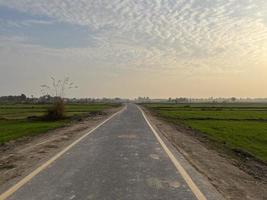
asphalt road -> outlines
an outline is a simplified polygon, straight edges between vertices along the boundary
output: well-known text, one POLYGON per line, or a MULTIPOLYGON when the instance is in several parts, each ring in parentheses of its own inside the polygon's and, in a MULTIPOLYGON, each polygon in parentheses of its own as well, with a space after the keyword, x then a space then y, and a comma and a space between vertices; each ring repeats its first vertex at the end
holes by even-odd
POLYGON ((125 110, 118 114, 87 136, 52 163, 11 195, 8 199, 13 200, 71 200, 75 199, 84 200, 171 200, 194 200, 198 199, 188 185, 160 144, 142 115, 141 111, 134 104, 129 104, 125 110))

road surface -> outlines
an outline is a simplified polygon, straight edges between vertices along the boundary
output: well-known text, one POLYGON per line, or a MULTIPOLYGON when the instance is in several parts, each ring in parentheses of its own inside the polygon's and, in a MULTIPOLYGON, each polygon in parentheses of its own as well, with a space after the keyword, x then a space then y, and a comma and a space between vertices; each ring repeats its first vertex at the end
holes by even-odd
POLYGON ((126 109, 114 116, 76 144, 53 162, 46 168, 36 175, 32 175, 30 179, 15 189, 11 191, 7 199, 14 200, 72 200, 76 199, 83 200, 170 200, 190 200, 205 199, 206 197, 197 196, 196 193, 185 180, 184 176, 177 168, 155 136, 142 114, 136 105, 128 104, 126 109))

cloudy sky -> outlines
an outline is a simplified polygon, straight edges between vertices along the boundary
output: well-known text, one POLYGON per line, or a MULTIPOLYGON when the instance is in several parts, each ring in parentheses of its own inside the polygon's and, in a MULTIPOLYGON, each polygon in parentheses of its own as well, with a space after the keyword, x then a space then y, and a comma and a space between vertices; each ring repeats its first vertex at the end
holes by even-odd
POLYGON ((199 97, 219 96, 224 97, 236 96, 241 97, 267 97, 267 0, 261 0, 94 0, 0 0, 0 95, 17 94, 24 93, 31 95, 40 96, 40 84, 48 84, 50 75, 60 79, 69 76, 80 88, 68 92, 68 96, 85 97, 113 97, 117 96, 124 97, 146 96, 155 97, 174 97, 178 96, 199 97))

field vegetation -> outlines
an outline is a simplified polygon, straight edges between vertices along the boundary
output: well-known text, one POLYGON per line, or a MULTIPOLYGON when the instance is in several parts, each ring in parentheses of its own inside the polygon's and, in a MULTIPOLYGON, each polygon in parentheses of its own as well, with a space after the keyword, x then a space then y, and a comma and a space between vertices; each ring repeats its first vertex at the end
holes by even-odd
POLYGON ((220 144, 229 149, 251 155, 256 158, 261 160, 267 163, 267 104, 253 103, 239 103, 217 104, 213 103, 201 104, 193 103, 195 104, 145 104, 145 106, 153 111, 162 118, 172 123, 189 127, 207 136, 211 141, 215 141, 220 144))
POLYGON ((52 120, 46 119, 47 111, 54 105, 44 104, 0 104, 0 144, 25 136, 30 136, 45 132, 49 130, 63 126, 67 124, 73 120, 82 118, 90 115, 102 113, 106 109, 119 106, 119 104, 112 104, 92 103, 90 104, 69 104, 65 105, 65 111, 64 117, 59 120, 52 120))

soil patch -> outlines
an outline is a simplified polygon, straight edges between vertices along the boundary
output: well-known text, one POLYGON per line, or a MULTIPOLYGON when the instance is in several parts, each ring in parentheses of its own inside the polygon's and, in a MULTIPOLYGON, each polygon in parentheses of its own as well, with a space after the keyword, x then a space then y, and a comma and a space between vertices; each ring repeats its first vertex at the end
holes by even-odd
POLYGON ((0 193, 4 192, 8 188, 35 169, 47 160, 70 144, 78 138, 86 133, 102 121, 107 118, 114 113, 122 108, 111 108, 113 109, 108 109, 103 112, 95 113, 86 117, 87 118, 77 120, 64 127, 53 130, 46 133, 41 134, 31 137, 25 137, 17 140, 11 141, 0 146, 0 193))
POLYGON ((266 164, 256 160, 245 153, 237 150, 237 154, 232 152, 228 152, 222 149, 204 136, 191 129, 164 121, 154 113, 144 108, 145 111, 150 120, 154 125, 158 132, 168 139, 177 150, 201 173, 205 175, 216 188, 224 197, 225 199, 234 200, 267 200, 267 168, 266 164))

